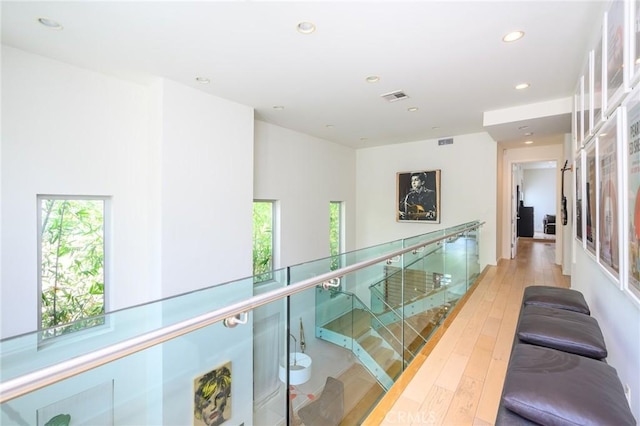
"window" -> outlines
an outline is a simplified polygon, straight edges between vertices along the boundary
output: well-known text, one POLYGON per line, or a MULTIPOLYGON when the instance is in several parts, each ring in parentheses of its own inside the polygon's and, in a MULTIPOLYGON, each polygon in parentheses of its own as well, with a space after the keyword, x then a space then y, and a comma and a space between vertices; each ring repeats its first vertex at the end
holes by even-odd
POLYGON ((254 201, 253 206, 253 268, 254 282, 257 283, 272 279, 274 243, 273 233, 274 215, 274 209, 275 203, 272 201, 254 201))
POLYGON ((342 250, 342 202, 330 202, 330 255, 332 256, 330 268, 333 270, 340 268, 340 259, 338 256, 342 250))
POLYGON ((107 198, 90 197, 38 196, 39 280, 39 328, 43 330, 42 338, 48 338, 94 326, 104 324, 105 302, 105 247, 107 198))

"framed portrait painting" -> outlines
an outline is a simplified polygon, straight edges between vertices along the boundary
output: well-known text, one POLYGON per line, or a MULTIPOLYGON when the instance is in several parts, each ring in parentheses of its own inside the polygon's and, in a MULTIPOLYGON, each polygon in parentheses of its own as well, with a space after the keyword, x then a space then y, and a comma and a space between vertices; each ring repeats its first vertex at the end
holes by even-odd
POLYGON ((425 171, 414 171, 397 173, 396 181, 397 193, 397 206, 396 221, 401 222, 440 223, 441 219, 440 204, 440 182, 441 170, 427 170, 425 171))
POLYGON ((222 424, 231 417, 231 387, 232 383, 231 370, 231 363, 230 361, 198 377, 194 381, 194 393, 193 397, 194 405, 194 426, 216 426, 222 424))

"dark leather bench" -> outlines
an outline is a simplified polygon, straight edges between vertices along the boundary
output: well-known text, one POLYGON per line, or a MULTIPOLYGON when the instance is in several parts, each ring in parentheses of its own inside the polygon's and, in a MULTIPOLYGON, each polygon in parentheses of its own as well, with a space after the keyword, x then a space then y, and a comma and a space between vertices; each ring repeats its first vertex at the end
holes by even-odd
POLYGON ((620 380, 615 369, 606 363, 607 350, 602 333, 596 319, 590 316, 590 311, 582 294, 574 290, 542 286, 532 286, 525 289, 523 300, 495 425, 636 425, 620 380))

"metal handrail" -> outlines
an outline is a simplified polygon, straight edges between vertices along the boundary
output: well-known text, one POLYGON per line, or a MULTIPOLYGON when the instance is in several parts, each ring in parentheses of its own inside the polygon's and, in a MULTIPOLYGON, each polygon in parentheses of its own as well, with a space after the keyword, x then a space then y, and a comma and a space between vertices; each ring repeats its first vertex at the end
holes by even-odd
POLYGON ((81 355, 0 383, 0 404, 98 367, 213 324, 249 311, 277 300, 293 295, 331 280, 422 247, 480 227, 486 222, 479 222, 446 235, 383 255, 304 280, 292 285, 267 292, 196 317, 167 326, 86 354, 81 355))

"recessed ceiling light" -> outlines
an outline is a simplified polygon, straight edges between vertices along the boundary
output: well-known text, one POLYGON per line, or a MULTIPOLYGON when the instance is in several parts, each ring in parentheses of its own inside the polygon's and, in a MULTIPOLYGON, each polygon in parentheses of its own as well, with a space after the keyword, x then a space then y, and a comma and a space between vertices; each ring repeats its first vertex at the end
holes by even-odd
POLYGON ((528 141, 523 142, 526 144, 533 144, 533 141, 532 140, 528 140, 528 141))
POLYGON ((515 89, 520 90, 522 90, 530 87, 530 84, 528 83, 521 83, 517 85, 516 84, 515 89))
POLYGON ((417 107, 410 107, 406 110, 410 112, 415 112, 419 110, 419 108, 417 107))
POLYGON ((209 84, 210 82, 210 80, 208 78, 204 77, 196 77, 195 79, 198 83, 203 84, 209 84))
POLYGON ((502 39, 505 42, 512 42, 520 39, 524 36, 524 32, 522 31, 514 31, 505 35, 502 39))
POLYGON ((531 132, 528 132, 524 133, 524 136, 531 136, 535 133, 531 132))
POLYGON ((307 21, 303 21, 299 23, 298 23, 296 28, 299 33, 304 34, 309 34, 313 33, 316 29, 316 27, 314 23, 307 21))
POLYGON ((380 81, 380 77, 376 75, 372 75, 365 78, 366 82, 371 83, 376 83, 380 81))
POLYGON ((284 108, 284 106, 278 105, 274 105, 273 108, 275 110, 283 110, 284 108))
POLYGON ((63 26, 58 22, 52 19, 44 17, 40 17, 39 19, 38 17, 38 22, 44 26, 45 26, 50 29, 58 30, 62 30, 63 26))

